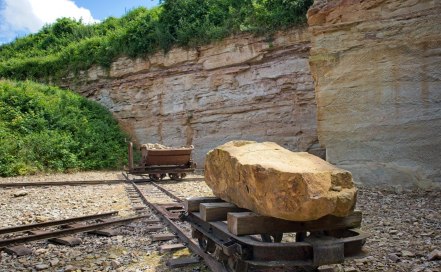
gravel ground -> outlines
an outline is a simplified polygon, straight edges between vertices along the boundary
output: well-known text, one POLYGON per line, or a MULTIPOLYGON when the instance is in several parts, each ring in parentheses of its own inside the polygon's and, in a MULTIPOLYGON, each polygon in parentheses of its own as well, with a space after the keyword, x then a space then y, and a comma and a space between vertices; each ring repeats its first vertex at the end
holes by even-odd
MULTIPOLYGON (((140 220, 119 228, 119 235, 111 237, 103 237, 87 234, 80 234, 74 235, 82 240, 82 244, 75 247, 56 245, 44 241, 34 242, 27 244, 33 251, 32 255, 19 257, 0 252, 0 272, 21 271, 207 271, 206 267, 202 264, 190 266, 182 269, 168 269, 165 264, 167 260, 181 256, 192 255, 186 249, 171 253, 159 254, 157 250, 158 246, 165 243, 178 243, 177 239, 166 242, 152 242, 149 234, 142 230, 149 224, 144 220, 140 220)), ((106 185, 25 187, 0 188, 0 228, 99 213, 117 210, 121 216, 135 215, 126 189, 131 186, 124 184, 106 185)), ((84 172, 82 173, 47 175, 25 177, 1 178, 0 183, 23 182, 44 182, 94 180, 110 180, 123 179, 119 172, 84 172)), ((192 186, 197 191, 206 184, 200 178, 193 181, 189 178, 185 182, 191 191, 192 186)), ((148 219, 156 219, 153 214, 148 219)))
POLYGON ((4 178, 0 178, 0 183, 29 182, 51 182, 72 181, 95 180, 120 180, 124 179, 120 171, 91 171, 89 172, 82 172, 70 173, 63 174, 65 173, 53 174, 42 174, 31 176, 21 176, 4 178))
MULTIPOLYGON (((334 271, 410 271, 441 272, 441 217, 440 213, 441 201, 441 190, 420 190, 416 189, 360 187, 357 205, 363 212, 363 230, 371 234, 364 248, 365 252, 364 256, 349 259, 342 265, 333 266, 334 271)), ((190 254, 186 249, 170 254, 159 254, 156 249, 159 244, 151 241, 150 236, 142 230, 147 225, 144 219, 119 228, 120 234, 111 238, 82 234, 75 235, 84 241, 80 246, 72 247, 56 245, 45 242, 35 242, 28 244, 34 251, 33 255, 18 257, 8 255, 4 252, 0 253, 0 271, 159 271, 172 271, 165 266, 165 262, 171 258, 190 254)), ((117 210, 123 215, 131 214, 131 204, 124 184, 103 185, 9 188, 0 188, 0 227, 11 226, 117 210)), ((1 178, 0 183, 19 182, 100 180, 110 180, 121 179, 120 172, 86 172, 81 173, 10 178, 1 178)), ((179 196, 196 196, 211 195, 211 191, 205 184, 201 176, 191 176, 180 182, 165 180, 159 183, 165 188, 172 190, 179 196)), ((174 271, 207 271, 203 263, 189 267, 177 269, 174 271)))
POLYGON ((363 219, 362 230, 371 234, 364 247, 366 257, 345 261, 345 271, 384 271, 441 272, 440 254, 437 260, 431 260, 436 252, 441 250, 441 191, 437 189, 430 190, 393 188, 383 188, 361 187, 358 194, 357 208, 363 212, 363 219))

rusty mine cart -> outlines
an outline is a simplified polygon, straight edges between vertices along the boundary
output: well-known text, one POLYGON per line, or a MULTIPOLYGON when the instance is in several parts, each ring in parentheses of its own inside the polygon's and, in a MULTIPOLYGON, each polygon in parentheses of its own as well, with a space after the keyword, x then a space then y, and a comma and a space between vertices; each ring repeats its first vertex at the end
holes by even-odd
POLYGON ((152 181, 160 181, 168 174, 169 178, 177 181, 181 180, 189 173, 195 171, 196 165, 192 160, 191 155, 193 148, 159 149, 150 149, 145 146, 141 146, 142 158, 138 165, 134 166, 133 151, 133 143, 129 141, 128 148, 128 167, 127 174, 137 175, 141 176, 148 175, 152 181))

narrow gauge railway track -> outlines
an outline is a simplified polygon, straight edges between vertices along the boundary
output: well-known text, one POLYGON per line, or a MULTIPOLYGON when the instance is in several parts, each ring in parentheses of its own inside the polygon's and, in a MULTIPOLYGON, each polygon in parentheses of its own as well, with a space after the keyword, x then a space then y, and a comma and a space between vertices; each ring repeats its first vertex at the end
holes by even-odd
MULTIPOLYGON (((147 181, 142 183, 136 183, 125 176, 128 182, 130 182, 137 193, 145 205, 155 212, 157 215, 178 238, 189 250, 198 255, 213 272, 225 272, 227 271, 223 265, 217 261, 211 256, 204 252, 198 245, 198 241, 192 238, 191 235, 190 225, 188 223, 180 221, 178 215, 182 210, 183 212, 184 204, 182 198, 178 196, 154 182, 145 180, 135 180, 138 182, 147 181)), ((171 261, 168 263, 173 266, 171 261)), ((179 264, 179 260, 174 260, 178 262, 179 264)))
MULTIPOLYGON (((238 208, 230 203, 216 203, 221 200, 213 197, 186 199, 185 203, 177 196, 154 182, 147 182, 140 184, 132 183, 133 187, 142 199, 144 204, 151 208, 178 237, 187 248, 201 257, 212 271, 318 271, 318 267, 322 265, 343 263, 345 256, 353 256, 359 253, 368 235, 356 229, 361 225, 361 211, 355 211, 349 216, 342 218, 326 217, 317 221, 297 222, 293 221, 287 222, 274 218, 269 218, 271 225, 267 225, 263 230, 259 220, 253 220, 261 228, 246 232, 244 237, 234 236, 228 229, 225 221, 229 208, 232 212, 238 208), (180 220, 173 212, 186 212, 181 216, 185 221, 180 220), (284 232, 291 234, 286 241, 282 242, 284 232), (202 212, 193 209, 197 206, 202 212), (294 239, 292 232, 295 236, 295 242, 288 239, 294 239)), ((236 211, 243 215, 247 215, 248 211, 236 211)), ((248 223, 244 221, 237 226, 241 227, 248 223)))
POLYGON ((72 186, 93 185, 106 185, 115 184, 126 183, 127 181, 123 179, 124 180, 100 180, 78 181, 65 181, 43 182, 16 182, 4 183, 0 183, 0 188, 24 187, 34 186, 36 187, 47 186, 67 186, 65 185, 72 186))
POLYGON ((3 250, 10 253, 20 255, 18 252, 26 252, 24 246, 16 247, 29 242, 64 237, 61 239, 56 239, 55 242, 66 244, 77 243, 73 238, 68 236, 69 235, 77 233, 96 231, 109 227, 116 227, 135 220, 146 218, 148 215, 141 215, 122 218, 123 217, 114 217, 119 213, 115 211, 105 213, 85 216, 45 222, 41 223, 4 228, 0 229, 0 235, 7 237, 0 239, 0 251, 3 250), (58 228, 46 229, 49 227, 60 227, 58 228), (91 220, 95 220, 95 222, 91 222, 91 220))

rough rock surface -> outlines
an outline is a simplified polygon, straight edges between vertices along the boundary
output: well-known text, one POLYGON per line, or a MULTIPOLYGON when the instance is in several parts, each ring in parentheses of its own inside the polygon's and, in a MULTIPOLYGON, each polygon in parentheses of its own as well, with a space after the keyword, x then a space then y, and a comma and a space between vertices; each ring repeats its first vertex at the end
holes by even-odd
POLYGON ((440 154, 441 138, 441 18, 441 1, 406 0, 329 1, 317 0, 308 12, 308 21, 311 33, 311 48, 310 65, 315 82, 318 122, 318 134, 320 143, 326 147, 328 161, 353 173, 355 180, 368 184, 378 184, 429 185, 433 182, 441 182, 441 158, 440 154))
POLYGON ((176 48, 165 54, 159 53, 146 59, 135 59, 121 58, 113 63, 108 73, 100 68, 92 68, 88 71, 64 80, 61 84, 106 106, 138 143, 155 142, 170 146, 195 145, 194 161, 202 167, 205 154, 215 147, 233 139, 250 139, 258 141, 274 141, 292 150, 305 151, 314 151, 318 145, 316 130, 316 109, 312 79, 308 63, 310 43, 308 29, 300 28, 277 34, 271 39, 247 35, 231 38, 193 50, 187 50, 176 48))
POLYGON ((232 141, 216 148, 208 153, 205 163, 205 180, 215 195, 240 207, 246 208, 261 214, 289 220, 300 221, 314 220, 329 214, 337 216, 346 216, 352 211, 355 205, 357 191, 354 186, 351 174, 347 171, 338 168, 315 156, 305 152, 292 152, 272 142, 259 143, 251 141, 232 141))

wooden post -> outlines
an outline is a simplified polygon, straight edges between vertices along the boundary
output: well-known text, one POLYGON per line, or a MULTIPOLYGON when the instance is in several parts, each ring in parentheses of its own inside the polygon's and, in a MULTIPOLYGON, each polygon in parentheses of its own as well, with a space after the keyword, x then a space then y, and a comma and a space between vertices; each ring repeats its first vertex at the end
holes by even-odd
POLYGON ((133 161, 133 144, 134 143, 130 142, 128 144, 128 161, 129 171, 132 171, 134 166, 132 165, 134 164, 133 161))

